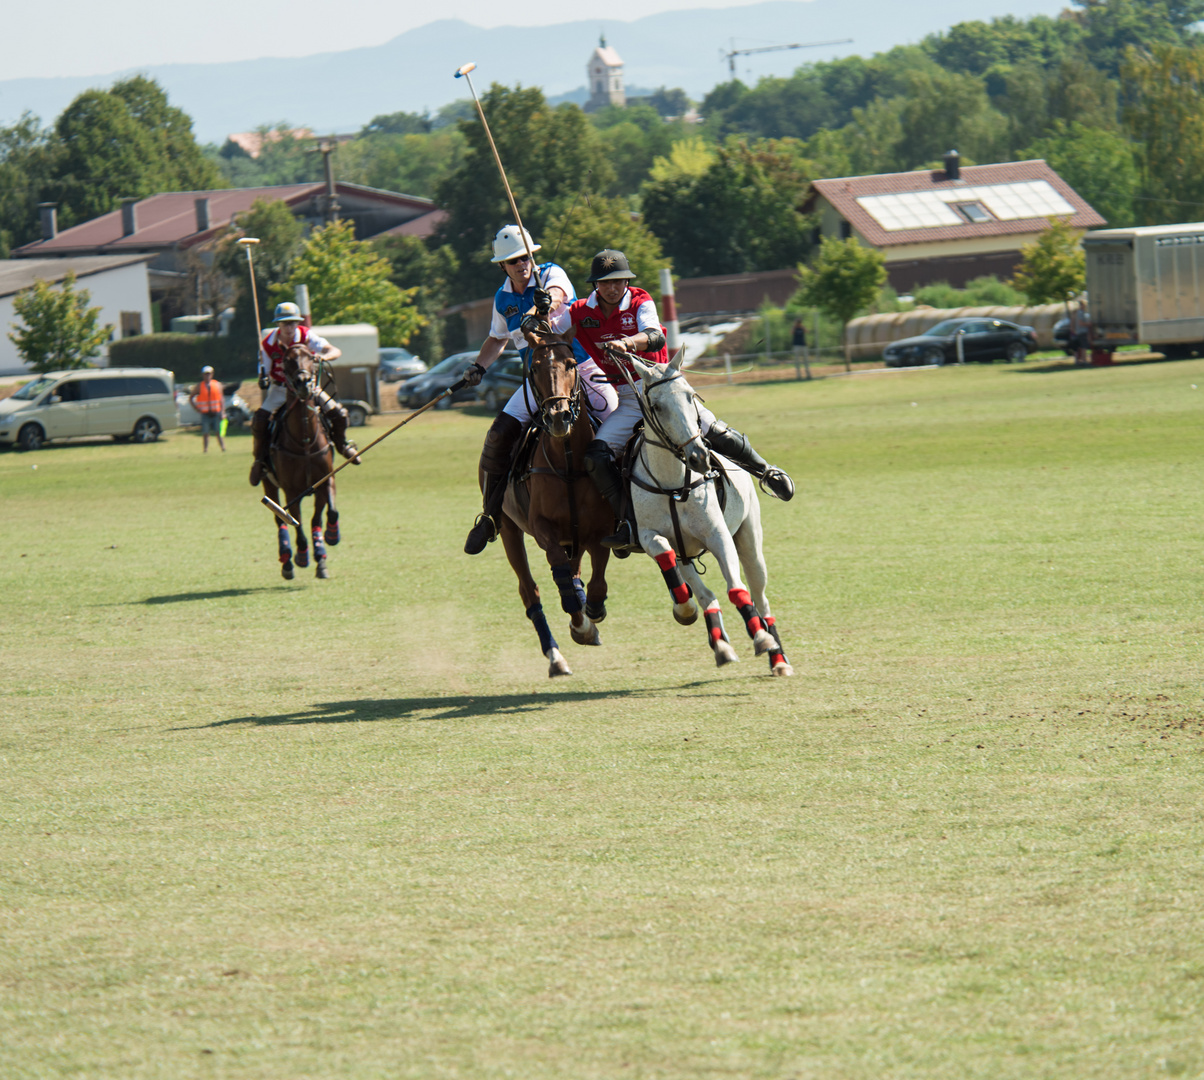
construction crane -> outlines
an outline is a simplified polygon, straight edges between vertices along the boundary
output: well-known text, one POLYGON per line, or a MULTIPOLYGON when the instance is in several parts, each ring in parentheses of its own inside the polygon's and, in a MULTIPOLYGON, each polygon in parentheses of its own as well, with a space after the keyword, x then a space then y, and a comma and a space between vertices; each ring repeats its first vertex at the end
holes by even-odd
POLYGON ((747 55, 766 52, 852 43, 853 39, 844 39, 807 43, 798 43, 742 49, 734 49, 734 39, 731 40, 733 48, 726 52, 720 50, 720 56, 728 61, 731 78, 736 78, 736 57, 740 55, 747 55))

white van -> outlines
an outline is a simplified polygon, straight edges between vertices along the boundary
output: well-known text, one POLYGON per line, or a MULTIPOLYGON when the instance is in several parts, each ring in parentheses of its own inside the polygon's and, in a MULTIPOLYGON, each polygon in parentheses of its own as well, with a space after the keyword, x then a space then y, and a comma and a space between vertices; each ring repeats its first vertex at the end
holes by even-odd
POLYGON ((173 391, 174 373, 158 368, 75 369, 38 375, 8 399, 0 400, 0 445, 15 445, 22 450, 38 450, 47 440, 83 436, 108 435, 119 441, 153 442, 163 430, 178 427, 178 416, 173 391))

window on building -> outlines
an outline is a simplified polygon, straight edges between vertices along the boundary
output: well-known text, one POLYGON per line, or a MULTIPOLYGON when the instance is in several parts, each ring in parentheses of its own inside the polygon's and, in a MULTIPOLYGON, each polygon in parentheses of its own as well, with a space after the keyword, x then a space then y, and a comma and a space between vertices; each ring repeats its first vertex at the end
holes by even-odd
POLYGON ((840 239, 846 240, 852 237, 852 228, 850 223, 846 220, 842 220, 840 226, 840 239))
POLYGON ((979 201, 959 204, 954 204, 954 208, 969 222, 975 224, 981 224, 994 221, 994 217, 979 201))

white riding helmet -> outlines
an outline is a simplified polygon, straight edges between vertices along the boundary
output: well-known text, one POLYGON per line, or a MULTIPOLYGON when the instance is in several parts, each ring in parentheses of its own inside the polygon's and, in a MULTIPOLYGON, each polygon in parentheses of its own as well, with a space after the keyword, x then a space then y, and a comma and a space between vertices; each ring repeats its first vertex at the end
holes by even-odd
POLYGON ((303 317, 298 306, 294 303, 290 302, 283 302, 278 304, 274 312, 273 321, 278 323, 285 322, 295 322, 300 323, 304 321, 303 317))
POLYGON ((504 227, 497 233, 492 245, 493 252, 492 263, 502 263, 525 253, 529 250, 533 253, 539 250, 541 246, 533 242, 530 234, 525 228, 521 229, 516 225, 511 224, 504 227))

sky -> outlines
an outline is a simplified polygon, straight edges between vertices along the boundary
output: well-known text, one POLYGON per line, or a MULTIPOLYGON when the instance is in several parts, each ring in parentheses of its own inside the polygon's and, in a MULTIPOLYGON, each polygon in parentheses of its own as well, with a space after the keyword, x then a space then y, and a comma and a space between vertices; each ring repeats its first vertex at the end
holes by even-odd
MULTIPOLYGON (((459 19, 482 28, 560 23, 587 19, 592 9, 583 5, 500 4, 493 0, 444 0, 438 5, 380 0, 344 0, 333 6, 326 0, 210 0, 198 7, 159 0, 45 0, 4 5, 5 62, 1 79, 104 74, 146 65, 244 60, 262 57, 295 57, 380 44, 402 33, 439 19, 459 19)), ((738 7, 756 0, 608 0, 606 17, 619 23, 671 10, 738 7)), ((1025 16, 1051 11, 1051 0, 1000 0, 998 13, 1025 16)), ((599 29, 605 31, 606 21, 599 19, 599 29)), ((738 41, 738 48, 755 43, 738 41)))

